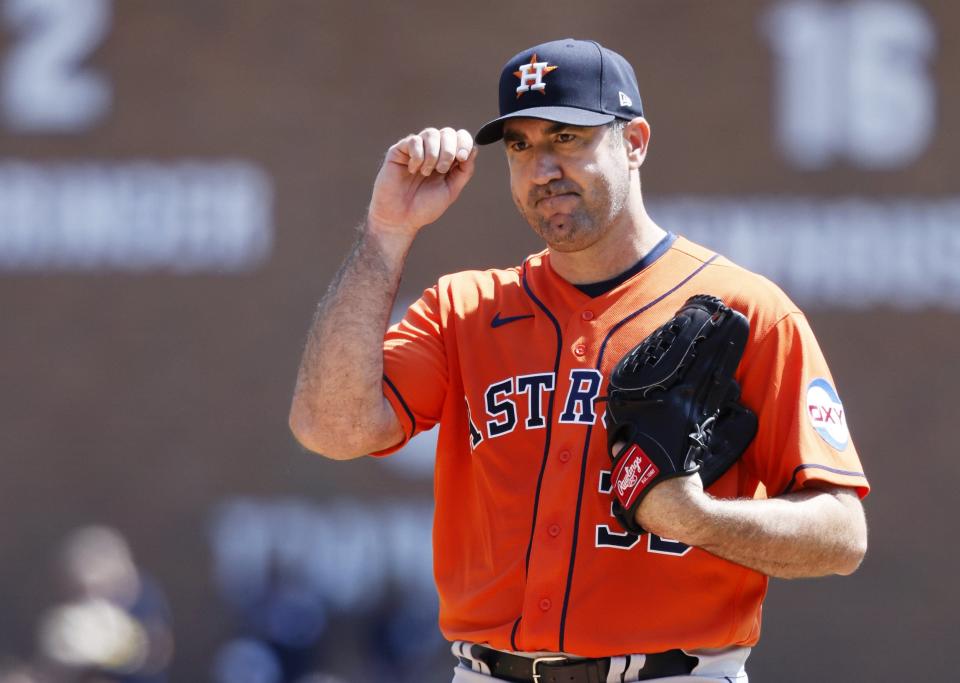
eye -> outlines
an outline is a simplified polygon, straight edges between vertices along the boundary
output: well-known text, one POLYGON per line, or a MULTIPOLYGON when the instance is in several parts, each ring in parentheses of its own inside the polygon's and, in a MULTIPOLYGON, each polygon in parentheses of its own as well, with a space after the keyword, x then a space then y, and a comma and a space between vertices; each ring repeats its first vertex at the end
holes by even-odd
POLYGON ((528 148, 529 144, 525 141, 519 140, 515 140, 508 143, 508 149, 515 152, 519 152, 524 150, 528 148))
POLYGON ((576 135, 574 133, 566 132, 561 132, 556 135, 556 141, 560 143, 565 143, 572 142, 576 139, 576 135))

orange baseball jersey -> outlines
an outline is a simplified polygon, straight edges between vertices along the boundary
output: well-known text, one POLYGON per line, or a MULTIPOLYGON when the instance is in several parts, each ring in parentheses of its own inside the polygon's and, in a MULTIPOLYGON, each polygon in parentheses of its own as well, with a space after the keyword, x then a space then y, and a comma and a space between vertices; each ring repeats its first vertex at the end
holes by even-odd
POLYGON ((486 643, 498 649, 565 652, 592 657, 755 644, 759 636, 761 607, 769 579, 760 573, 666 538, 624 533, 611 513, 610 464, 601 412, 607 376, 621 356, 665 321, 694 293, 717 295, 751 320, 750 338, 737 373, 744 403, 759 415, 759 432, 744 456, 708 491, 718 497, 764 497, 799 490, 814 481, 855 488, 864 497, 869 487, 847 430, 845 414, 826 363, 804 316, 776 285, 683 238, 674 239, 653 262, 612 290, 593 299, 554 273, 546 250, 513 269, 463 272, 443 277, 386 333, 384 390, 409 436, 440 423, 435 475, 434 565, 440 600, 440 628, 447 639, 486 643))

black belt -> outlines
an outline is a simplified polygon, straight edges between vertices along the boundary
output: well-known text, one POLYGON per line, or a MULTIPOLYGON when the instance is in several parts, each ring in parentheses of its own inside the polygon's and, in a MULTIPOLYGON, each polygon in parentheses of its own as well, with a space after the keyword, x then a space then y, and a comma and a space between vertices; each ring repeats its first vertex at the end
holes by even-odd
MULTIPOLYGON (((590 659, 571 659, 561 656, 546 656, 531 658, 512 654, 474 643, 470 651, 471 656, 487 665, 493 677, 519 683, 606 683, 611 663, 610 658, 590 659)), ((689 674, 698 663, 698 659, 678 649, 644 656, 645 661, 637 676, 630 679, 638 681, 689 674)), ((471 666, 470 658, 458 657, 465 666, 471 666)))

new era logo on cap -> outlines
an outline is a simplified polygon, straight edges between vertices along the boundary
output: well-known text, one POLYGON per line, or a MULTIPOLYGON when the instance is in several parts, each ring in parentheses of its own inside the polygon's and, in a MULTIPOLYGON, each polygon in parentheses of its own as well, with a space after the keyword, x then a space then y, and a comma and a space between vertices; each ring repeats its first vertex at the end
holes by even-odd
POLYGON ((504 120, 515 117, 530 117, 582 126, 604 125, 617 118, 628 120, 644 115, 633 69, 623 57, 593 41, 566 39, 541 44, 518 53, 505 64, 501 72, 499 94, 500 116, 482 127, 475 136, 477 144, 488 144, 501 139, 504 120))

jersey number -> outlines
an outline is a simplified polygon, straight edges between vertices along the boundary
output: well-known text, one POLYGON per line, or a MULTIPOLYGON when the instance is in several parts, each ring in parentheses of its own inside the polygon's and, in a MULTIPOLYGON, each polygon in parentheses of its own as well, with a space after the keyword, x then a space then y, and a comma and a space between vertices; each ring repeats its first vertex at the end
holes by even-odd
MULTIPOLYGON (((629 532, 615 531, 609 525, 601 524, 596 526, 596 547, 614 548, 624 550, 630 550, 640 542, 640 536, 629 532)), ((684 556, 690 551, 691 547, 681 542, 669 539, 664 539, 652 533, 647 533, 647 551, 653 553, 677 556, 684 556)), ((609 495, 612 490, 610 471, 601 471, 599 481, 599 492, 609 495)), ((613 518, 611 498, 611 518, 613 518)))

